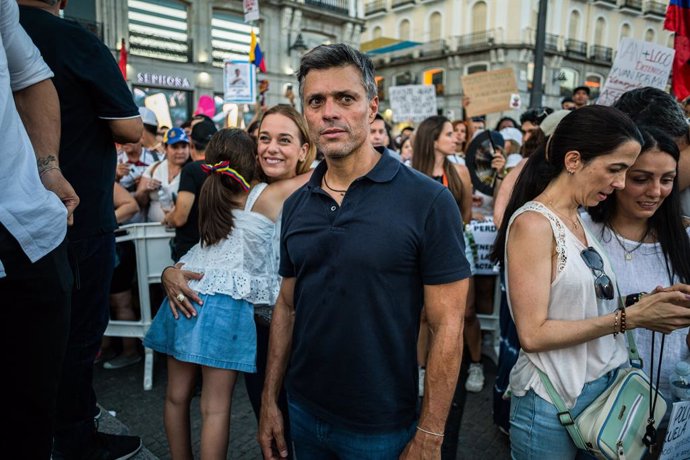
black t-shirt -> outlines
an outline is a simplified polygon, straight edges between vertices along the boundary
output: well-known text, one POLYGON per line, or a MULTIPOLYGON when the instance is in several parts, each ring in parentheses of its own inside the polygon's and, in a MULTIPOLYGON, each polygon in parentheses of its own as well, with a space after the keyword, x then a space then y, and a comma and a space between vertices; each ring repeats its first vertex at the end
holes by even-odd
POLYGON ((115 60, 109 49, 94 35, 75 22, 60 18, 40 9, 20 6, 20 22, 41 53, 45 61, 55 74, 53 81, 60 99, 61 120, 60 165, 64 175, 74 188, 80 199, 80 203, 74 214, 74 225, 69 228, 68 235, 72 241, 113 231, 116 227, 113 199, 113 185, 115 177, 116 151, 107 120, 139 117, 138 109, 115 60))
POLYGON ((201 188, 207 176, 207 174, 201 169, 201 165, 205 161, 195 161, 185 165, 180 174, 180 179, 178 191, 178 198, 180 192, 188 192, 194 194, 194 201, 187 220, 184 225, 176 229, 174 244, 175 250, 174 258, 178 260, 192 248, 195 244, 199 242, 198 215, 198 205, 201 188))

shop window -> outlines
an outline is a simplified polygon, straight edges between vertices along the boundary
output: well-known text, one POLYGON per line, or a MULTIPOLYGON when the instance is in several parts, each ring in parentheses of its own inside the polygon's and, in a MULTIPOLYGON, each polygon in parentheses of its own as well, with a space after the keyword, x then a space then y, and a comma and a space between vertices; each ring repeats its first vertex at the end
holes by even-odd
POLYGON ((590 88, 590 99, 594 99, 598 97, 603 83, 603 76, 596 74, 588 74, 585 79, 584 84, 590 88))
POLYGON ((578 86, 579 78, 578 72, 571 68, 564 67, 559 70, 556 76, 560 84, 560 96, 563 97, 569 96, 572 94, 572 90, 577 86, 578 86))
POLYGON ((423 74, 423 85, 433 85, 435 88, 436 95, 440 96, 444 95, 444 70, 439 68, 427 70, 423 74))
POLYGON ((376 76, 375 79, 377 90, 377 94, 379 101, 384 101, 385 99, 385 93, 384 88, 385 78, 381 76, 376 76))
POLYGON ((147 107, 153 110, 158 117, 160 126, 170 124, 174 127, 179 126, 185 121, 191 117, 192 92, 183 90, 158 88, 139 86, 134 86, 133 91, 134 101, 137 106, 142 107, 147 107))
POLYGON ((394 78, 395 82, 395 86, 400 86, 413 84, 412 76, 410 72, 408 70, 407 72, 400 74, 396 75, 394 78))
POLYGON ((470 64, 466 66, 465 70, 465 74, 468 75, 475 73, 487 71, 489 70, 489 67, 487 63, 473 63, 475 64, 470 64))

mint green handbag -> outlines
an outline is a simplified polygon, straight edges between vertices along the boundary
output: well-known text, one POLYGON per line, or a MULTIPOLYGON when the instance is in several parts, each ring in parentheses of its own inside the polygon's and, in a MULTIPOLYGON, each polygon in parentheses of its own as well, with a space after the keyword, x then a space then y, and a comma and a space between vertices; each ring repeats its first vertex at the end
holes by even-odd
POLYGON ((552 402, 556 406, 560 423, 565 427, 576 446, 580 449, 587 451, 598 459, 639 460, 646 454, 647 446, 643 440, 648 435, 655 436, 655 431, 668 408, 663 396, 652 402, 653 394, 658 392, 641 369, 642 365, 632 333, 626 330, 630 363, 635 367, 620 369, 613 384, 586 408, 578 417, 574 419, 562 399, 553 386, 548 376, 539 369, 538 373, 552 402), (652 417, 648 416, 653 411, 652 417))

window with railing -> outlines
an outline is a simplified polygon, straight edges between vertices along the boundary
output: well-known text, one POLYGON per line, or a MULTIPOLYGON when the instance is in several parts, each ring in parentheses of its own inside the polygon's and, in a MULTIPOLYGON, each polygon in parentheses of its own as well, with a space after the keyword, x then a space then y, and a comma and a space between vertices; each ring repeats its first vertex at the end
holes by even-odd
MULTIPOLYGON (((212 15, 211 28, 212 61, 214 66, 221 67, 226 59, 248 59, 251 37, 251 33, 252 27, 246 24, 242 15, 222 10, 214 9, 212 15)), ((258 40, 260 38, 258 28, 255 32, 258 40)))
POLYGON ((385 12, 387 8, 386 0, 370 0, 365 3, 365 14, 370 15, 376 13, 385 12))
POLYGON ((319 8, 323 10, 329 11, 334 13, 347 15, 349 12, 349 0, 305 0, 305 5, 313 6, 319 8))
POLYGON ((130 54, 165 60, 181 62, 188 62, 192 60, 192 42, 188 35, 187 10, 186 4, 173 0, 128 0, 128 26, 129 32, 130 54))

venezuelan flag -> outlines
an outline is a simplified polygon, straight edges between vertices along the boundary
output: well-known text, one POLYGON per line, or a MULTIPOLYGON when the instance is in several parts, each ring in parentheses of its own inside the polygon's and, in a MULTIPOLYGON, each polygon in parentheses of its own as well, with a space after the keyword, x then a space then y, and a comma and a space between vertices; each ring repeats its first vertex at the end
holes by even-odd
POLYGON ((674 45, 675 53, 672 71, 672 92, 678 100, 684 100, 690 96, 690 0, 671 0, 667 10, 664 26, 665 29, 675 32, 674 45))
POLYGON ((676 33, 676 35, 690 37, 690 0, 670 0, 669 6, 668 6, 665 19, 664 28, 668 30, 676 33))
POLYGON ((264 57, 262 51, 258 42, 255 34, 253 30, 251 32, 250 50, 249 53, 249 61, 251 62, 261 70, 259 71, 266 73, 266 66, 264 57))

